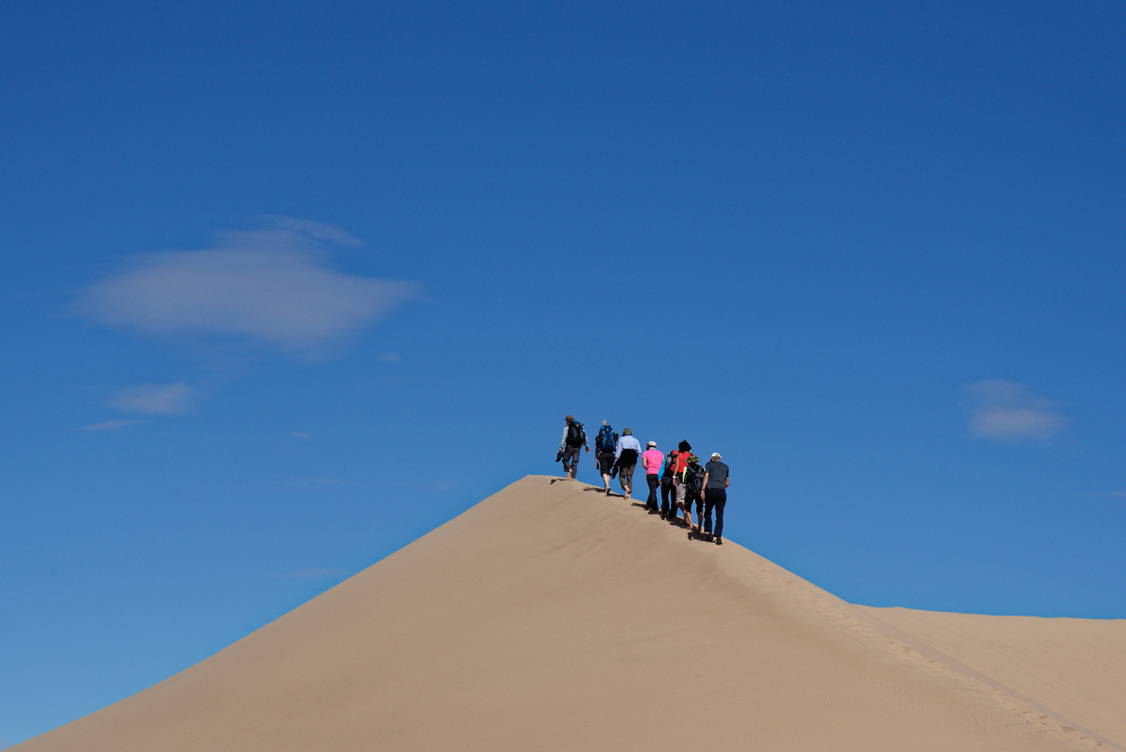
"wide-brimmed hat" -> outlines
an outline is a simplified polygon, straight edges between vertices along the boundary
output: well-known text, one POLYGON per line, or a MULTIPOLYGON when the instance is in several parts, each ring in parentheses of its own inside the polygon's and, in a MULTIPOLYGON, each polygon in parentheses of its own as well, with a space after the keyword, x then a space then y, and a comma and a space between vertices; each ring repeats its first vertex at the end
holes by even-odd
POLYGON ((657 443, 655 441, 651 440, 647 442, 647 446, 652 447, 656 447, 657 443))
POLYGON ((624 436, 625 435, 631 435, 634 433, 633 432, 631 428, 624 428, 622 432, 624 436))

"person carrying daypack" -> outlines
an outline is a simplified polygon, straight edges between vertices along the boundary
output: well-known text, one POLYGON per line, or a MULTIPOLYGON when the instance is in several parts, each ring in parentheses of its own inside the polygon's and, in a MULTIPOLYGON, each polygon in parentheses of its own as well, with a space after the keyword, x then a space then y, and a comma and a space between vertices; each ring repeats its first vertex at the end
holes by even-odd
POLYGON ((607 496, 611 494, 610 482, 616 459, 615 451, 618 437, 608 422, 604 420, 596 438, 596 464, 604 483, 604 491, 607 496))
POLYGON ((574 479, 583 447, 588 453, 590 450, 583 424, 574 419, 572 415, 567 415, 559 449, 556 459, 562 461, 564 471, 568 478, 574 479))
POLYGON ((691 531, 692 527, 690 510, 694 502, 698 522, 694 530, 698 533, 702 533, 703 510, 704 504, 702 494, 706 472, 696 455, 691 455, 684 473, 684 477, 686 488, 686 520, 691 531))
POLYGON ((641 453, 641 445, 633 435, 632 429, 625 427, 617 443, 616 450, 616 466, 618 470, 619 479, 625 499, 630 499, 632 490, 632 479, 635 468, 641 453))
MULTIPOLYGON (((691 516, 687 500, 687 492, 686 473, 691 453, 691 445, 685 440, 680 442, 672 462, 673 484, 675 491, 676 507, 684 513, 684 523, 691 527, 691 516)), ((680 520, 674 511, 671 516, 673 524, 679 524, 680 520)))

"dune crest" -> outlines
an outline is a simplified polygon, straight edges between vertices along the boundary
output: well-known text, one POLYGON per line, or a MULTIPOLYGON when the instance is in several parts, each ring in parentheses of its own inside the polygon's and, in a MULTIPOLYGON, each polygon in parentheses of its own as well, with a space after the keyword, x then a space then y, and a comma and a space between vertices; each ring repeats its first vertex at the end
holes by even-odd
MULTIPOLYGON (((1126 621, 1074 620, 1030 627, 1017 617, 983 617, 855 607, 732 542, 722 547, 686 541, 685 531, 658 522, 629 503, 577 482, 529 475, 394 554, 206 660, 132 697, 13 748, 21 752, 368 752, 372 750, 710 750, 1020 752, 1084 749, 1124 750, 1126 715, 1120 690, 1126 671, 1126 621)), ((728 513, 740 514, 736 496, 728 513)))

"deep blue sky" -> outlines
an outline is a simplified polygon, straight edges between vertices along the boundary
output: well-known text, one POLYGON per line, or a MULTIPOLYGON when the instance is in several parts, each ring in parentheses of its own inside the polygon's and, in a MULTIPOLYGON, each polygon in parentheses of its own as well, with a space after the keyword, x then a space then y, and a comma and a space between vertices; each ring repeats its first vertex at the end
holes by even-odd
MULTIPOLYGON (((1024 2, 984 3, 457 3, 7 3, 0 31, 4 382, 3 517, 0 533, 0 748, 122 698, 193 663, 389 553, 525 473, 550 473, 562 415, 571 411, 593 427, 604 417, 666 447, 684 437, 732 465, 729 535, 838 595, 861 603, 994 613, 1126 617, 1126 303, 1124 4, 1024 2)), ((588 455, 579 476, 595 480, 588 455)))

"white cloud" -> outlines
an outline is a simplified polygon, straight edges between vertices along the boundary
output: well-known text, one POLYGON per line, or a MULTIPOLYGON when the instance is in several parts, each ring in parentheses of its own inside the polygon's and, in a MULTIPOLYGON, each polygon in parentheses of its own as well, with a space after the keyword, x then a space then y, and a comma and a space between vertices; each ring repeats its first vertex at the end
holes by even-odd
POLYGON ((378 357, 378 361, 385 363, 399 363, 403 361, 403 356, 397 352, 383 352, 378 357))
POLYGON ((146 421, 135 419, 115 419, 82 426, 79 430, 96 432, 101 431, 107 431, 120 429, 143 423, 146 421))
POLYGON ((969 427, 971 433, 980 437, 999 440, 1049 439, 1065 427, 1068 421, 1057 411, 1053 402, 1037 394, 1023 384, 1005 380, 982 380, 969 385, 966 390, 969 397, 971 412, 969 427))
POLYGON ((187 411, 193 396, 193 388, 181 382, 162 385, 146 384, 138 385, 121 390, 110 401, 111 405, 126 412, 159 415, 179 414, 187 411))
POLYGON ((77 313, 99 323, 151 334, 199 332, 246 336, 281 348, 305 350, 327 345, 376 322, 419 292, 416 284, 404 281, 375 279, 336 271, 329 265, 324 243, 353 245, 359 241, 341 229, 301 219, 269 215, 266 229, 220 233, 214 248, 144 254, 129 260, 119 271, 83 290, 76 303, 77 313))
POLYGON ((1122 498, 1126 499, 1126 490, 1121 490, 1117 491, 1110 492, 1106 495, 1110 497, 1118 498, 1122 498))

